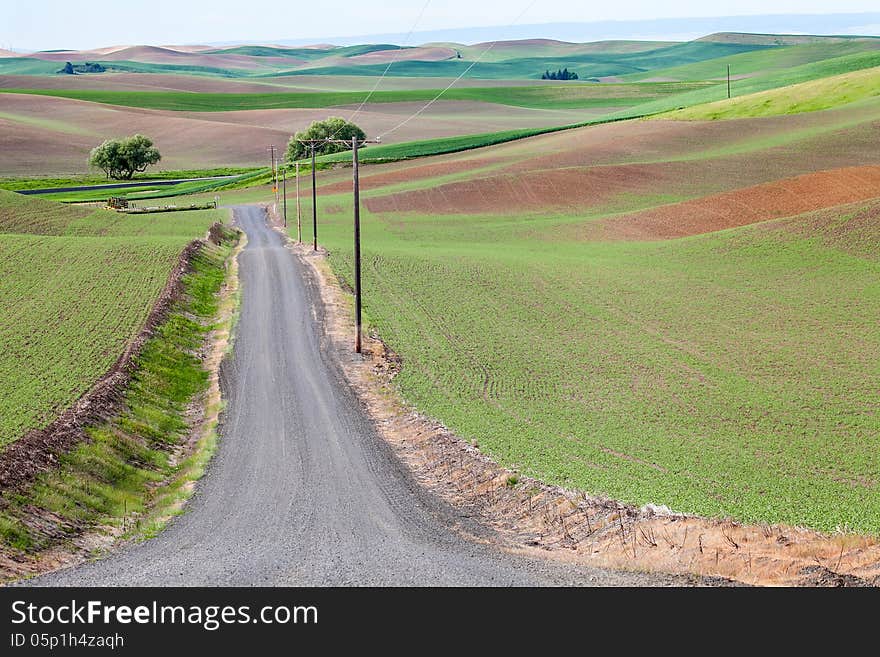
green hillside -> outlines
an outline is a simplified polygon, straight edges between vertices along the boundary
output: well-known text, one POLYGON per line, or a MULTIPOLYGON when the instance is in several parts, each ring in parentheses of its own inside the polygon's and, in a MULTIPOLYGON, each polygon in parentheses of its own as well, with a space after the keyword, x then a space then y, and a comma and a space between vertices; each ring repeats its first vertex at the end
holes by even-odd
MULTIPOLYGON (((537 57, 527 56, 496 61, 480 61, 470 69, 479 56, 480 52, 470 55, 472 59, 454 59, 435 62, 415 61, 396 62, 387 73, 393 76, 418 77, 455 77, 467 71, 466 78, 489 79, 538 78, 546 70, 553 70, 566 67, 578 73, 581 79, 624 75, 727 56, 738 53, 767 48, 767 46, 713 43, 688 42, 639 52, 577 52, 537 57)), ((380 75, 386 70, 387 64, 365 65, 343 65, 321 66, 318 61, 315 65, 285 71, 285 75, 380 75)))
POLYGON ((629 81, 637 81, 656 77, 678 80, 707 80, 725 78, 728 64, 734 76, 762 74, 773 72, 782 72, 793 67, 847 56, 880 51, 880 39, 864 39, 813 43, 809 44, 752 51, 666 68, 659 69, 627 75, 625 79, 629 81))
POLYGON ((846 104, 880 96, 880 67, 816 80, 698 106, 663 114, 658 117, 676 120, 706 120, 729 119, 801 113, 828 109, 846 104))

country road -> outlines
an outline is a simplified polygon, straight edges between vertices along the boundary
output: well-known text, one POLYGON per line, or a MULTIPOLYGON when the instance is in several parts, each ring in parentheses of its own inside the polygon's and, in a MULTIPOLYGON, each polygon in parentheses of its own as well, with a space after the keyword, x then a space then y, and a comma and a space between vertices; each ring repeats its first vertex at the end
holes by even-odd
POLYGON ((220 432, 219 448, 185 511, 156 538, 122 548, 105 558, 29 581, 31 585, 67 586, 260 585, 266 586, 359 585, 685 585, 689 579, 575 567, 548 560, 511 555, 491 545, 491 533, 417 486, 377 435, 345 381, 322 334, 320 299, 307 266, 285 247, 281 236, 267 226, 265 210, 255 207, 235 208, 236 223, 248 234, 248 245, 239 256, 243 301, 234 351, 221 368, 222 389, 228 404, 220 432), (457 527, 482 540, 464 539, 457 527))

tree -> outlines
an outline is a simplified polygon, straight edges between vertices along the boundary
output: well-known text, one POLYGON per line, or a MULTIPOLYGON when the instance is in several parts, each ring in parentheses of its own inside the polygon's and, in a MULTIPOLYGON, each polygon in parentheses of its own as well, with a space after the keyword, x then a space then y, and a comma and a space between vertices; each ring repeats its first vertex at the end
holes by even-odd
POLYGON ((71 62, 68 61, 62 69, 58 71, 59 74, 63 74, 74 75, 75 71, 71 62))
POLYGON ((542 80, 576 80, 580 78, 576 72, 570 71, 566 68, 552 72, 548 70, 543 73, 541 77, 542 80))
MULTIPOLYGON (((331 117, 325 120, 313 122, 308 129, 296 133, 289 141, 286 154, 287 161, 292 162, 311 154, 310 146, 300 144, 297 140, 301 139, 306 140, 316 139, 321 140, 328 138, 351 141, 355 136, 359 139, 366 139, 366 135, 362 129, 356 125, 338 117, 331 117)), ((316 153, 325 154, 350 150, 350 145, 334 143, 325 143, 321 142, 316 147, 316 153)))
POLYGON ((89 165, 102 169, 109 178, 130 180, 136 172, 144 172, 147 167, 160 161, 161 156, 158 150, 154 147, 151 139, 143 135, 138 134, 125 138, 106 141, 91 151, 89 165))

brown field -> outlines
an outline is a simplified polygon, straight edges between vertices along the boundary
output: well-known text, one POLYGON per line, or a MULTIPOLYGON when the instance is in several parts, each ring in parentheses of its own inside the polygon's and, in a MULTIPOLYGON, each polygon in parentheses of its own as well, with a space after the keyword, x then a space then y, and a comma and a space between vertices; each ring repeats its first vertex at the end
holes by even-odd
MULTIPOLYGON (((260 93, 310 91, 371 91, 375 85, 377 78, 370 76, 287 76, 260 78, 260 81, 170 74, 109 72, 101 74, 84 74, 73 76, 0 75, 0 88, 23 89, 88 89, 118 91, 183 91, 213 93, 260 93)), ((451 78, 389 78, 382 80, 379 90, 441 89, 453 82, 451 78)), ((464 79, 456 82, 456 87, 496 87, 550 85, 554 81, 532 80, 496 80, 464 79)))
POLYGON ((273 84, 243 80, 169 74, 121 73, 108 72, 101 74, 84 74, 73 76, 0 75, 0 88, 21 89, 85 89, 119 91, 179 91, 209 93, 266 93, 295 91, 295 89, 273 84))
MULTIPOLYGON (((139 132, 152 136, 163 155, 161 169, 176 169, 233 166, 259 166, 265 162, 265 145, 284 146, 294 132, 304 129, 313 121, 332 115, 350 116, 355 108, 256 110, 233 112, 201 113, 174 112, 110 106, 62 98, 3 93, 0 97, 0 149, 5 155, 0 161, 0 175, 84 173, 89 150, 106 139, 139 132)), ((442 100, 387 140, 398 142, 523 127, 537 127, 572 121, 571 113, 517 108, 504 108, 492 104, 442 100)), ((367 105, 356 119, 370 135, 379 134, 395 126, 414 111, 415 103, 367 105)))
POLYGON ((671 205, 578 226, 579 237, 589 239, 619 239, 642 240, 670 239, 712 232, 806 213, 880 197, 880 166, 861 166, 813 173, 671 205))
MULTIPOLYGON (((880 164, 880 152, 876 147, 876 123, 880 115, 880 102, 854 108, 770 119, 696 123, 661 121, 640 121, 610 124, 546 135, 448 157, 444 160, 487 171, 464 180, 430 182, 425 176, 424 164, 404 163, 381 168, 371 166, 363 179, 364 189, 373 191, 366 205, 375 212, 499 214, 520 208, 528 212, 550 212, 574 215, 597 211, 635 194, 643 197, 671 195, 682 201, 827 170, 880 164), (404 172, 411 168, 419 189, 389 191, 383 195, 381 178, 370 177, 390 171, 404 172)), ((842 195, 840 204, 866 197, 842 195)), ((823 206, 809 201, 800 212, 823 206)), ((770 211, 763 207, 757 215, 770 211)))
POLYGON ((188 52, 153 46, 127 46, 119 48, 107 48, 88 51, 69 51, 36 53, 31 56, 37 59, 51 61, 59 61, 99 59, 103 61, 132 61, 159 64, 173 64, 249 70, 256 70, 273 65, 294 67, 304 61, 288 57, 254 57, 242 55, 193 51, 188 52))
MULTIPOLYGON (((665 164, 629 164, 608 167, 546 169, 532 175, 514 174, 496 174, 470 180, 457 181, 425 189, 420 189, 367 199, 365 203, 369 210, 377 213, 402 211, 419 213, 448 214, 493 214, 519 211, 526 212, 561 211, 605 204, 620 194, 650 194, 660 186, 672 193, 680 184, 684 167, 665 164)), ((364 190, 370 189, 369 180, 364 180, 364 190)))

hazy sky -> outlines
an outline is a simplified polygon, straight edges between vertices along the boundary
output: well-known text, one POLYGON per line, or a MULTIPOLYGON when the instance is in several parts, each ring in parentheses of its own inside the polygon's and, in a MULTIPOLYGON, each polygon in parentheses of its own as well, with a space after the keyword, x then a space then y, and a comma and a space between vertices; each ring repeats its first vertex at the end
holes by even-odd
MULTIPOLYGON (((274 40, 409 32, 426 0, 328 0, 321 2, 294 0, 97 0, 0 0, 4 6, 0 26, 0 47, 44 49, 86 48, 117 44, 182 44, 240 40, 270 42, 274 40)), ((432 0, 417 27, 417 31, 477 26, 506 26, 531 5, 517 22, 523 24, 687 17, 798 13, 841 13, 878 11, 877 0, 667 0, 617 0, 613 2, 586 2, 582 0, 432 0)))

